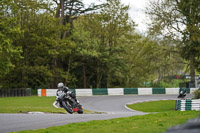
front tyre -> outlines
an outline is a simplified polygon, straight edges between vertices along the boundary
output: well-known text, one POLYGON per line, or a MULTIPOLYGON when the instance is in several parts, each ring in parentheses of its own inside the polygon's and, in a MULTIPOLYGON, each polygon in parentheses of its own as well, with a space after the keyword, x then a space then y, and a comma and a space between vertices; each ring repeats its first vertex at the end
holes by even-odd
POLYGON ((68 113, 73 114, 73 109, 70 103, 68 102, 70 101, 62 101, 62 104, 64 108, 68 113))

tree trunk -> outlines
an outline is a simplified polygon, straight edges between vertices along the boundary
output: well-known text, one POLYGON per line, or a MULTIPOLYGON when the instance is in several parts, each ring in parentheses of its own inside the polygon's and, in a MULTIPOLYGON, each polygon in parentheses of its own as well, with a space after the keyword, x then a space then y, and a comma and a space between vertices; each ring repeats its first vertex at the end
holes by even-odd
POLYGON ((64 22, 64 0, 60 0, 60 4, 61 12, 61 17, 60 24, 63 24, 64 22))
POLYGON ((56 14, 56 18, 59 18, 60 16, 60 5, 57 5, 56 14))
POLYGON ((83 85, 85 89, 86 87, 86 67, 84 62, 83 64, 83 85))
POLYGON ((107 74, 107 88, 112 87, 110 86, 111 82, 111 74, 110 69, 107 74))
POLYGON ((101 86, 102 72, 99 70, 101 69, 100 66, 100 62, 98 60, 97 71, 97 75, 96 88, 100 88, 101 86))
POLYGON ((191 54, 190 57, 190 78, 191 76, 190 83, 190 88, 193 87, 195 87, 195 72, 194 59, 194 55, 191 54))

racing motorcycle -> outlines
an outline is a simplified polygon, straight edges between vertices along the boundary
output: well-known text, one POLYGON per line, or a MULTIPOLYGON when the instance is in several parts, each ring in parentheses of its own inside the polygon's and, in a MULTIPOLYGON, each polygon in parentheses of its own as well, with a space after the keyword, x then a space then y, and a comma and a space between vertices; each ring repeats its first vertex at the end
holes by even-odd
POLYGON ((80 104, 78 100, 75 100, 75 99, 71 97, 71 93, 73 92, 69 91, 66 93, 65 93, 61 91, 59 91, 58 94, 57 99, 59 100, 56 100, 53 104, 54 107, 59 108, 64 108, 68 113, 73 114, 75 112, 80 113, 78 114, 83 114, 83 108, 81 104, 80 104))
POLYGON ((178 98, 185 98, 186 94, 186 89, 182 90, 181 90, 178 96, 178 98))

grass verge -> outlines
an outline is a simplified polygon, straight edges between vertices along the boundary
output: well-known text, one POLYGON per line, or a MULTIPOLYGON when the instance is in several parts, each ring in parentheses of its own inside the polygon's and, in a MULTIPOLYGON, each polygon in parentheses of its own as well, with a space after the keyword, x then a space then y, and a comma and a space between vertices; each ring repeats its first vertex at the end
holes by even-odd
POLYGON ((126 106, 134 110, 136 110, 144 112, 162 112, 171 111, 175 111, 175 107, 176 101, 174 100, 164 100, 160 101, 155 101, 147 102, 139 103, 128 105, 126 106))
POLYGON ((175 107, 175 101, 171 100, 169 101, 157 101, 151 102, 139 103, 135 105, 130 105, 129 107, 133 109, 142 111, 147 112, 161 112, 155 114, 155 113, 142 116, 135 116, 124 118, 120 118, 108 120, 95 121, 76 123, 69 124, 62 126, 52 127, 45 129, 34 130, 24 131, 18 132, 21 133, 68 133, 66 132, 75 133, 86 133, 90 132, 95 133, 108 133, 112 132, 119 133, 151 133, 158 133, 166 131, 168 128, 175 125, 184 123, 189 119, 197 117, 200 113, 200 111, 187 111, 183 112, 179 111, 172 111, 175 107))
MULTIPOLYGON (((52 105, 55 100, 55 97, 45 97, 31 96, 29 97, 12 97, 0 98, 0 113, 19 113, 36 112, 54 113, 68 113, 62 108, 56 108, 52 105)), ((94 113, 96 112, 84 110, 84 113, 94 113)))
POLYGON ((108 133, 112 132, 119 133, 158 133, 166 131, 166 129, 174 125, 180 124, 185 122, 189 119, 197 117, 200 113, 200 112, 196 111, 189 111, 183 112, 177 111, 171 112, 165 112, 154 114, 150 114, 142 116, 136 116, 124 118, 120 118, 108 120, 95 121, 76 123, 68 124, 63 126, 53 127, 52 127, 45 129, 34 130, 24 131, 18 132, 21 133, 69 133, 67 132, 74 133, 91 133, 89 132, 96 133, 108 133))

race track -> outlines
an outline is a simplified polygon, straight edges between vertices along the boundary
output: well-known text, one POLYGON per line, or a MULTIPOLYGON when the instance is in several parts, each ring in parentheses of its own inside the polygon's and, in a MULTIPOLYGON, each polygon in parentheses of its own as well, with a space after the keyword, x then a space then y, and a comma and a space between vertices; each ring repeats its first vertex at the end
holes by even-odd
MULTIPOLYGON (((153 100, 176 99, 177 95, 151 95, 147 96, 132 95, 128 95, 124 96, 102 96, 82 97, 78 98, 80 102, 84 107, 85 109, 100 112, 105 112, 101 114, 46 114, 0 114, 0 133, 15 132, 13 131, 29 130, 36 129, 45 128, 53 126, 57 126, 66 124, 71 123, 80 122, 84 122, 94 120, 102 120, 115 118, 132 116, 137 115, 143 115, 147 113, 145 113, 128 109, 124 106, 128 103, 132 103, 141 101, 152 100, 153 100)), ((191 97, 191 95, 187 95, 187 99, 191 97)))

